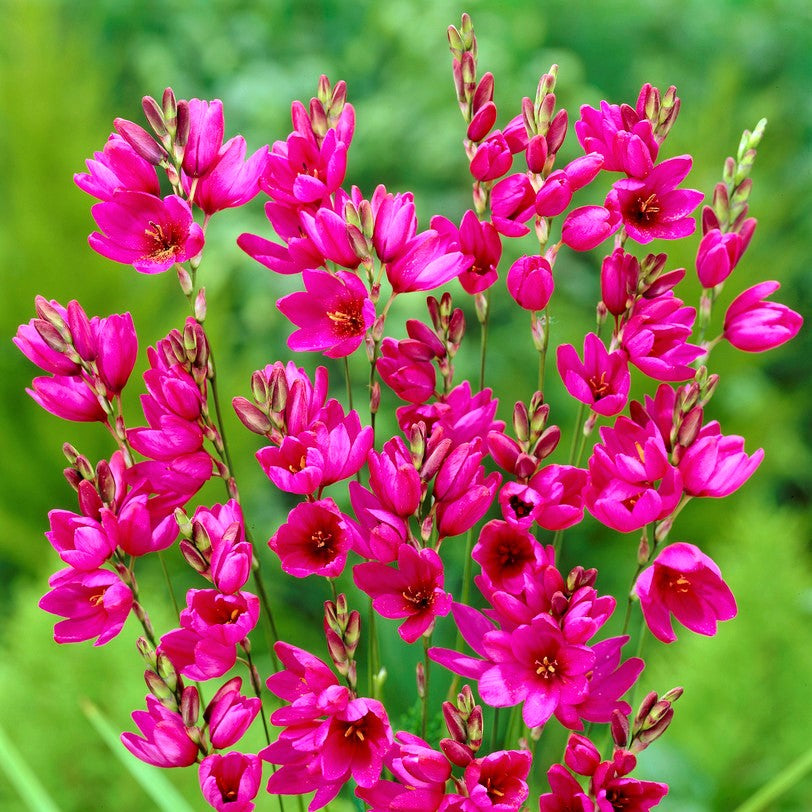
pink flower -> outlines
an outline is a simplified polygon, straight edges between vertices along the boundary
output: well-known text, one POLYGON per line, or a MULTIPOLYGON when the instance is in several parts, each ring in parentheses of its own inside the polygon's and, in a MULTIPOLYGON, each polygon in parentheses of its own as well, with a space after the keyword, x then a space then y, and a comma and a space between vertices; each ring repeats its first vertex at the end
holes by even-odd
POLYGON ((744 451, 744 438, 737 436, 727 436, 721 435, 718 424, 714 421, 701 429, 697 438, 690 446, 685 449, 679 461, 679 469, 682 474, 685 492, 691 496, 704 497, 721 497, 729 495, 746 482, 764 458, 764 449, 759 449, 750 457, 744 451))
POLYGON ((463 254, 450 244, 447 237, 431 229, 419 233, 406 244, 398 257, 386 266, 386 273, 394 293, 431 290, 445 284, 458 276, 472 261, 472 256, 463 254))
POLYGON ((596 445, 589 461, 589 483, 584 495, 587 509, 598 521, 620 532, 632 532, 649 523, 666 517, 675 509, 682 495, 682 479, 678 470, 672 466, 660 432, 652 422, 643 428, 622 415, 612 428, 604 427, 600 429, 602 443, 596 445))
POLYGON ((251 812, 255 807, 253 801, 259 789, 262 771, 261 759, 256 755, 231 752, 224 755, 213 754, 206 757, 199 765, 199 781, 203 797, 218 812, 251 812))
POLYGON ((502 247, 498 232, 490 222, 481 222, 473 211, 468 210, 463 216, 459 230, 450 222, 441 217, 432 218, 432 227, 441 232, 452 235, 462 253, 471 258, 471 265, 463 270, 458 278, 464 290, 471 295, 486 290, 497 280, 497 269, 502 252, 502 247), (448 224, 445 229, 441 225, 444 220, 448 224))
POLYGON ((243 680, 239 677, 234 677, 221 686, 212 698, 203 714, 208 726, 209 738, 214 749, 222 749, 232 746, 240 740, 260 711, 260 701, 258 697, 247 698, 240 693, 243 680))
POLYGON ((349 550, 353 543, 354 529, 332 499, 327 498, 318 501, 301 503, 290 512, 287 522, 283 524, 269 542, 269 546, 280 557, 283 570, 292 576, 303 577, 313 574, 336 578, 343 570, 349 550))
POLYGON ((31 389, 26 389, 27 393, 43 408, 50 413, 63 419, 80 422, 105 422, 107 416, 98 399, 86 382, 78 377, 56 375, 52 377, 40 377, 34 378, 31 389))
POLYGON ((745 291, 734 299, 726 313, 724 323, 724 336, 735 348, 748 352, 762 352, 780 346, 796 336, 804 321, 800 315, 782 304, 766 301, 766 297, 770 295, 780 288, 778 281, 765 281, 745 291))
POLYGON ((111 540, 97 521, 62 510, 53 510, 49 512, 50 530, 45 535, 64 562, 76 570, 89 571, 96 570, 113 554, 116 545, 111 540))
POLYGON ((412 193, 396 194, 387 193, 383 185, 378 185, 370 201, 374 215, 373 245, 380 262, 388 264, 400 255, 407 243, 416 235, 417 223, 412 193))
POLYGON ((436 372, 432 361, 435 356, 434 351, 423 342, 410 338, 398 341, 386 336, 381 345, 381 356, 376 363, 376 368, 383 382, 393 390, 398 397, 411 403, 422 404, 434 395, 436 382, 436 372))
POLYGON ((389 564, 396 559, 399 546, 407 541, 408 533, 406 520, 386 510, 376 496, 355 481, 350 481, 349 490, 351 502, 359 523, 358 531, 353 542, 353 550, 365 558, 389 564))
POLYGON ((400 517, 408 517, 416 512, 421 500, 422 486, 420 475, 414 465, 410 451, 400 437, 395 437, 384 444, 381 454, 370 449, 367 461, 369 472, 369 486, 386 510, 400 517))
POLYGON ((695 370, 689 365, 704 352, 698 345, 688 343, 696 315, 694 308, 684 306, 682 301, 669 292, 653 299, 639 299, 636 303, 631 316, 622 328, 621 347, 627 354, 630 362, 648 376, 661 381, 677 381, 686 380, 694 376, 695 370))
POLYGON ((517 595, 523 588, 525 575, 531 576, 538 567, 547 563, 544 549, 528 531, 516 525, 498 520, 491 520, 481 529, 479 538, 472 551, 472 558, 481 565, 483 573, 489 580, 495 589, 517 595))
POLYGON ((522 236, 529 233, 529 228, 523 225, 534 213, 536 194, 526 173, 518 173, 507 177, 497 182, 491 192, 491 201, 492 221, 494 226, 500 234, 512 237, 522 236))
POLYGON ((717 621, 735 618, 737 609, 734 597, 713 560, 691 544, 680 542, 669 545, 661 550, 653 564, 640 575, 633 590, 639 598, 645 621, 652 633, 663 642, 669 643, 676 640, 671 621, 670 614, 692 631, 709 636, 716 635, 717 621))
POLYGON ((483 141, 477 147, 476 153, 470 163, 470 171, 473 177, 480 181, 491 181, 501 177, 510 170, 513 160, 510 148, 503 134, 498 130, 492 133, 483 141))
POLYGON ((209 102, 194 98, 188 101, 189 131, 183 154, 182 167, 184 173, 190 177, 198 177, 203 175, 214 165, 223 142, 224 132, 224 121, 222 101, 218 99, 209 102))
POLYGON ((741 235, 737 232, 722 233, 719 229, 710 229, 703 237, 698 248, 696 259, 697 274, 701 284, 706 288, 712 288, 721 283, 730 275, 745 249, 746 244, 741 235))
POLYGON ((438 554, 432 548, 416 549, 408 544, 402 544, 398 550, 397 569, 375 562, 359 564, 353 568, 353 578, 357 586, 373 598, 373 607, 381 616, 389 618, 406 618, 399 628, 399 634, 406 643, 413 643, 433 626, 436 617, 447 615, 451 609, 452 598, 443 588, 443 566, 438 554))
POLYGON ((180 622, 182 627, 193 631, 202 637, 216 641, 225 645, 235 645, 244 639, 256 625, 259 615, 259 601, 257 597, 249 593, 224 594, 215 589, 190 589, 187 593, 187 608, 181 611, 180 622))
POLYGON ((231 752, 224 755, 213 754, 206 757, 199 765, 199 781, 203 797, 218 812, 251 812, 255 807, 253 801, 259 789, 262 771, 261 759, 256 755, 231 752))
POLYGON ((148 764, 160 767, 178 767, 189 766, 197 760, 198 746, 189 735, 182 717, 178 712, 169 710, 150 694, 146 698, 147 711, 138 710, 132 713, 133 720, 143 735, 143 738, 128 732, 122 733, 120 738, 123 745, 135 756, 148 764))
POLYGON ((697 190, 675 188, 689 173, 692 163, 690 156, 685 155, 669 159, 657 165, 643 178, 629 178, 616 181, 605 202, 606 208, 621 218, 630 238, 644 245, 655 239, 678 239, 692 234, 697 224, 690 216, 705 196, 697 190))
POLYGON ((562 225, 562 242, 574 250, 581 251, 591 250, 596 247, 621 227, 621 218, 619 212, 600 206, 591 205, 577 208, 570 211, 567 215, 562 225))
POLYGON ((588 482, 588 475, 586 471, 577 467, 551 464, 544 467, 533 476, 529 483, 530 487, 540 496, 539 503, 534 512, 534 519, 543 528, 554 531, 565 529, 581 521, 583 517, 584 505, 584 498, 583 494, 588 482))
POLYGON ((349 355, 361 344, 365 333, 373 324, 375 317, 375 308, 362 281, 352 273, 341 271, 334 275, 325 270, 305 270, 302 275, 307 292, 296 292, 279 299, 276 307, 299 328, 288 338, 288 346, 295 351, 322 351, 329 357, 337 358, 349 355))
POLYGON ((45 611, 66 618, 54 626, 54 639, 59 644, 84 641, 97 637, 94 646, 104 645, 120 633, 132 607, 133 596, 131 591, 116 574, 107 570, 79 571, 68 568, 55 573, 48 581, 52 589, 39 602, 39 607, 45 611))
POLYGON ((550 263, 542 256, 522 256, 512 264, 508 272, 506 280, 508 291, 519 306, 527 310, 536 311, 543 310, 547 305, 554 291, 554 280, 550 263))
POLYGON ((313 214, 303 210, 299 214, 299 220, 302 228, 318 251, 325 259, 349 269, 356 269, 361 260, 349 237, 348 224, 342 212, 338 213, 323 205, 313 214))
POLYGON ((548 769, 547 778, 552 792, 541 794, 539 801, 539 812, 595 812, 595 807, 593 801, 584 792, 578 781, 560 764, 554 764, 548 769))
MULTIPOLYGON (((259 179, 263 171, 268 152, 267 146, 259 149, 246 160, 246 142, 242 136, 236 136, 225 143, 221 148, 213 164, 206 173, 198 178, 192 202, 209 215, 227 208, 242 206, 254 198, 259 193, 259 179)), ((184 178, 184 188, 188 185, 187 192, 191 191, 191 184, 184 178)))
POLYGON ((527 750, 493 752, 485 757, 473 760, 465 769, 463 778, 469 797, 477 810, 519 810, 527 799, 529 792, 527 781, 532 762, 532 754, 527 750))
POLYGON ((162 199, 143 192, 120 191, 111 200, 93 205, 91 212, 101 232, 93 232, 89 238, 90 246, 100 254, 115 261, 133 265, 137 271, 150 274, 166 271, 175 264, 184 262, 198 255, 203 248, 204 238, 202 228, 194 221, 188 203, 173 194, 162 199))
POLYGON ((639 262, 635 256, 626 253, 622 248, 616 248, 611 254, 604 258, 601 268, 601 297, 608 311, 616 317, 622 315, 630 305, 636 292, 640 270, 639 262))
POLYGON ((110 201, 117 191, 139 191, 156 196, 160 195, 160 187, 155 167, 148 161, 136 153, 126 140, 116 133, 112 133, 101 152, 94 152, 94 159, 89 159, 85 162, 90 173, 78 173, 74 175, 74 181, 79 188, 92 196, 104 201, 110 201))
POLYGON ((570 345, 559 345, 557 352, 557 364, 559 373, 569 394, 589 406, 597 415, 612 416, 622 411, 626 404, 631 381, 624 352, 616 351, 609 353, 597 335, 588 332, 584 340, 584 359, 583 364, 578 357, 575 348, 570 345))

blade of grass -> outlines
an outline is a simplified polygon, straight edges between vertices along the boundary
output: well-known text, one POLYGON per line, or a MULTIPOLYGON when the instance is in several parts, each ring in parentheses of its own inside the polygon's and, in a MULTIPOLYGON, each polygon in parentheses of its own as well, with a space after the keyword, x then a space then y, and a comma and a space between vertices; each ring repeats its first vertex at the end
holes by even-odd
POLYGON ((748 800, 737 808, 734 812, 760 812, 768 808, 768 805, 790 789, 802 779, 812 768, 812 747, 770 780, 748 800))
POLYGON ((60 812, 60 808, 53 801, 42 784, 23 758, 0 725, 0 767, 27 807, 34 812, 60 812))
POLYGON ((122 745, 117 733, 98 708, 88 700, 84 700, 81 705, 84 713, 93 727, 112 753, 162 812, 193 812, 192 808, 160 770, 144 763, 130 755, 122 745))

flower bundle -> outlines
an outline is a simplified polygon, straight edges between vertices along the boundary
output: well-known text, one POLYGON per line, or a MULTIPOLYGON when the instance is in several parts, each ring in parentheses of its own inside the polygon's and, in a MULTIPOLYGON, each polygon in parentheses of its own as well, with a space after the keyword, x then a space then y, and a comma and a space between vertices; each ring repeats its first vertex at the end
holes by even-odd
POLYGON ((421 230, 412 193, 375 188, 370 196, 344 182, 356 117, 344 85, 321 78, 315 99, 292 103, 292 133, 248 157, 242 136, 226 139, 222 102, 145 97, 142 104, 149 130, 125 119, 74 182, 95 199, 90 248, 147 275, 174 270, 191 309, 185 323, 147 349, 142 427, 125 418, 121 397, 137 358, 138 342, 130 313, 89 318, 80 304, 36 299, 36 318, 19 329, 14 343, 43 373, 28 390, 38 404, 63 420, 100 422, 117 448, 95 464, 68 443, 66 476, 77 495, 77 510, 53 510, 46 536, 64 563, 39 606, 60 618, 53 629, 56 642, 111 641, 133 614, 144 632, 137 641, 149 694, 121 742, 135 757, 158 767, 198 766, 202 796, 217 811, 252 810, 263 782, 270 795, 310 795, 309 810, 321 809, 344 790, 372 810, 648 810, 658 805, 668 786, 633 777, 637 755, 667 730, 681 689, 647 695, 636 710, 627 699, 645 664, 624 652, 635 605, 654 638, 675 641, 674 622, 705 636, 736 615, 735 600, 714 561, 694 543, 670 540, 677 516, 692 499, 728 496, 748 480, 764 457, 704 415, 719 382, 708 364, 720 340, 746 352, 762 352, 789 341, 802 327, 799 314, 770 300, 779 282, 766 281, 738 295, 728 307, 720 335, 710 335, 714 306, 756 230, 748 211, 751 172, 764 124, 745 134, 706 207, 703 192, 684 187, 692 157, 659 155, 681 107, 675 90, 643 85, 635 104, 583 106, 573 129, 584 154, 562 165, 557 156, 569 129, 569 114, 556 106, 556 65, 500 130, 491 73, 477 77, 477 42, 468 15, 448 32, 457 98, 466 126, 464 145, 472 179, 472 207, 458 222, 437 214, 421 230), (231 400, 237 417, 262 442, 255 456, 266 479, 296 502, 266 541, 287 576, 325 578, 324 649, 318 655, 279 638, 272 612, 276 592, 260 567, 262 555, 248 530, 223 429, 216 367, 205 325, 208 304, 202 278, 208 220, 221 210, 245 205, 261 193, 273 238, 243 233, 238 247, 269 270, 301 281, 275 304, 292 325, 289 350, 343 360, 351 396, 349 355, 367 354, 369 402, 360 411, 332 396, 327 370, 276 359, 250 376, 250 391, 231 400), (554 365, 578 412, 569 457, 557 453, 562 434, 544 393, 558 256, 601 249, 597 327, 578 347, 557 344, 554 365), (498 399, 485 385, 491 298, 506 241, 524 239, 525 251, 503 274, 512 301, 529 315, 529 338, 538 358, 538 389, 512 407, 511 430, 497 417, 498 399), (597 570, 580 565, 562 570, 565 531, 584 520, 640 538, 620 636, 604 632, 618 599, 599 591, 597 570), (177 610, 177 627, 156 632, 135 578, 140 558, 175 547, 201 580, 177 610), (403 646, 422 645, 415 681, 418 711, 404 727, 394 723, 377 625, 394 619, 403 646), (643 248, 653 241, 690 239, 701 220, 695 270, 703 290, 696 310, 675 293, 687 272, 643 248), (479 382, 456 379, 454 362, 468 332, 454 280, 472 301, 481 338, 479 382), (571 731, 561 763, 540 763, 535 750, 549 724, 571 731), (262 616, 273 638, 273 673, 262 679, 249 642, 262 616), (226 502, 200 505, 196 494, 212 477, 224 480, 226 502), (259 717, 268 745, 254 753, 235 749, 259 717), (397 434, 383 436, 376 414, 397 399, 397 434), (460 591, 447 550, 465 547, 460 591), (443 623, 457 634, 453 648, 431 644, 443 623), (612 744, 601 754, 592 726, 608 725, 612 744), (404 325, 396 321, 395 299, 416 306, 404 325), (487 709, 510 709, 507 725, 485 721, 487 709), (603 182, 602 202, 571 206, 603 182), (445 675, 448 701, 436 703, 431 688, 445 675), (649 388, 641 400, 629 400, 633 376, 649 388), (531 799, 531 788, 546 771, 549 788, 531 799), (357 589, 338 592, 338 578, 357 589))

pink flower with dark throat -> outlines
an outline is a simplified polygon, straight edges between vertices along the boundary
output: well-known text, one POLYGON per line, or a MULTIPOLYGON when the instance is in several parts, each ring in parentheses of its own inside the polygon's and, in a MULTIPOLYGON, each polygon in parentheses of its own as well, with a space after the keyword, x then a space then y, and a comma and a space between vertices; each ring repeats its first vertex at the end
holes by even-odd
POLYGON ((261 761, 257 755, 230 752, 223 755, 217 754, 208 755, 199 765, 199 781, 203 797, 218 812, 251 812, 255 807, 253 801, 259 789, 262 771, 261 761))
POLYGON ((198 746, 188 734, 187 729, 181 714, 164 706, 153 695, 148 695, 146 699, 147 711, 139 710, 133 712, 132 717, 143 736, 128 732, 121 733, 121 742, 131 754, 148 764, 161 767, 176 767, 189 766, 197 760, 198 746))
POLYGON ((671 614, 681 623, 692 631, 709 636, 716 635, 718 621, 728 620, 736 616, 737 609, 734 597, 715 562, 694 545, 682 541, 665 547, 658 555, 653 564, 640 575, 633 590, 639 598, 645 621, 654 636, 666 643, 674 642, 676 638, 671 621, 671 614))
POLYGON ((357 586, 373 598, 373 607, 382 617, 395 618, 406 618, 399 628, 399 633, 406 643, 412 643, 433 626, 436 617, 447 615, 451 609, 452 597, 443 590, 443 565, 437 553, 429 548, 418 550, 408 544, 402 544, 398 550, 397 569, 375 562, 359 564, 353 568, 353 577, 357 586))
POLYGON ((645 178, 628 178, 616 182, 606 199, 605 204, 608 209, 620 216, 630 238, 644 245, 655 239, 678 239, 694 233, 696 224, 691 215, 704 197, 702 192, 690 189, 678 189, 677 185, 689 174, 692 163, 690 156, 685 155, 669 159, 655 166, 645 178))
POLYGON ((325 270, 304 270, 303 275, 306 291, 292 293, 278 300, 277 308, 299 328, 288 338, 288 346, 295 351, 321 351, 329 357, 336 358, 347 356, 360 346, 365 333, 373 324, 375 317, 375 308, 362 281, 354 274, 341 270, 335 275, 325 270))
POLYGON ((132 264, 137 271, 150 274, 166 271, 175 264, 184 262, 200 254, 204 244, 203 230, 193 219, 189 204, 173 194, 161 199, 150 194, 134 191, 116 192, 111 200, 93 205, 91 212, 101 232, 91 233, 88 243, 95 251, 112 260, 126 264, 132 264))
POLYGON ((348 552, 353 542, 354 532, 347 518, 341 513, 333 500, 328 498, 317 501, 301 503, 290 512, 287 523, 283 524, 269 542, 271 549, 279 555, 283 570, 292 576, 303 577, 313 574, 329 577, 337 577, 343 570, 348 552))

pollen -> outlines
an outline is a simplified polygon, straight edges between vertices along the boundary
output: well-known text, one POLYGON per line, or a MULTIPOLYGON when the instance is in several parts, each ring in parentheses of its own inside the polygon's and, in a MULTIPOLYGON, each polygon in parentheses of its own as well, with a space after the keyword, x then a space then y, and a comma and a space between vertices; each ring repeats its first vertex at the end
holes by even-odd
POLYGON ((361 302, 349 302, 345 310, 328 311, 326 315, 333 324, 333 331, 336 336, 340 338, 347 338, 358 335, 364 332, 365 326, 362 316, 361 306, 361 302))
POLYGON ((544 656, 542 660, 535 660, 536 670, 536 674, 547 680, 555 676, 558 665, 556 658, 550 659, 548 656, 544 656))

